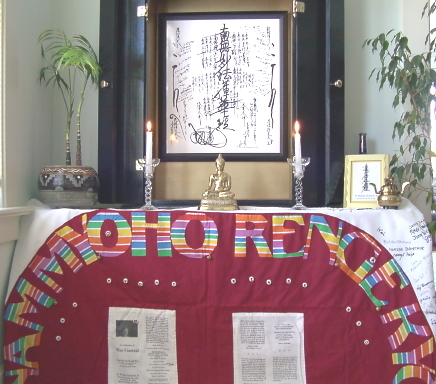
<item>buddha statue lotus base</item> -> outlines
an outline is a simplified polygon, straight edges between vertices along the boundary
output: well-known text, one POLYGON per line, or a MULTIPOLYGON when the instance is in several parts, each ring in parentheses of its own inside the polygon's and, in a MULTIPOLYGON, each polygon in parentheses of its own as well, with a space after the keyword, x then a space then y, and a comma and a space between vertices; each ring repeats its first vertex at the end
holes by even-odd
POLYGON ((239 208, 235 199, 227 198, 205 198, 201 200, 201 203, 198 209, 201 210, 222 210, 227 211, 234 210, 238 210, 239 208))

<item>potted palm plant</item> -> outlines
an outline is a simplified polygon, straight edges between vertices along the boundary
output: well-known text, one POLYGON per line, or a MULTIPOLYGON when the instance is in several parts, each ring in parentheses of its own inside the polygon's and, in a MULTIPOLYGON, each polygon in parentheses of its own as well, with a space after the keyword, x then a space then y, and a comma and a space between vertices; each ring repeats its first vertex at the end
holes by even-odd
POLYGON ((44 64, 39 73, 38 81, 47 85, 51 85, 60 92, 66 111, 65 130, 66 162, 65 166, 47 166, 40 174, 38 184, 44 202, 51 207, 72 207, 93 205, 97 200, 99 184, 97 172, 91 167, 82 166, 81 141, 81 116, 82 108, 85 98, 85 91, 89 85, 97 86, 102 71, 96 53, 87 39, 81 35, 76 35, 70 38, 61 29, 50 29, 42 32, 37 39, 41 47, 41 54, 44 64), (71 128, 75 116, 77 142, 75 167, 71 165, 70 139, 71 128), (76 87, 80 87, 78 100, 76 98, 76 87))

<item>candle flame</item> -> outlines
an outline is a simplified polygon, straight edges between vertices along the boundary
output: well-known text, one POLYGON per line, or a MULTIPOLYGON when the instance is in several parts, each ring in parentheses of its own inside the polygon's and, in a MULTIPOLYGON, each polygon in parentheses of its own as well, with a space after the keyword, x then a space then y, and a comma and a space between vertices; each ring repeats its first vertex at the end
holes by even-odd
POLYGON ((298 121, 299 120, 295 121, 294 127, 295 133, 299 133, 300 127, 300 125, 298 121))
POLYGON ((149 120, 146 124, 146 128, 148 132, 151 132, 152 130, 152 126, 150 121, 149 120))

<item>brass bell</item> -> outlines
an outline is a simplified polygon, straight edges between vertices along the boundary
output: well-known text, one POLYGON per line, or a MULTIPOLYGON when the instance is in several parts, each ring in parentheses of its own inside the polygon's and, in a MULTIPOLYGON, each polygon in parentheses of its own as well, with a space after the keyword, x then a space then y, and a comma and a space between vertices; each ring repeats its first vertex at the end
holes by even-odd
POLYGON ((397 209, 401 203, 402 199, 401 195, 404 191, 404 189, 410 182, 405 182, 402 184, 401 193, 397 188, 394 183, 393 175, 390 172, 388 176, 385 180, 385 183, 378 192, 375 183, 368 183, 374 187, 375 193, 379 195, 377 200, 379 206, 385 209, 397 209))

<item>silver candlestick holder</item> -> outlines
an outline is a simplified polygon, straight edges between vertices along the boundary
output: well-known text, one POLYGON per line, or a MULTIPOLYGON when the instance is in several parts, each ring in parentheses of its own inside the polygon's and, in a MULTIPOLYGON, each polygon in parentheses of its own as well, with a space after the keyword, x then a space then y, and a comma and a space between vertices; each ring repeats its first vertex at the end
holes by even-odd
POLYGON ((297 165, 296 161, 295 156, 291 159, 287 159, 289 165, 293 166, 293 172, 295 179, 295 196, 296 204, 290 208, 297 210, 303 210, 308 208, 303 205, 303 190, 302 179, 304 176, 305 167, 310 164, 310 158, 304 156, 301 160, 301 169, 297 169, 297 165))
POLYGON ((144 196, 145 204, 138 210, 153 210, 158 209, 153 206, 151 202, 152 198, 152 180, 155 169, 160 163, 160 158, 152 158, 152 165, 147 165, 145 158, 136 160, 137 162, 143 170, 144 176, 144 196))

